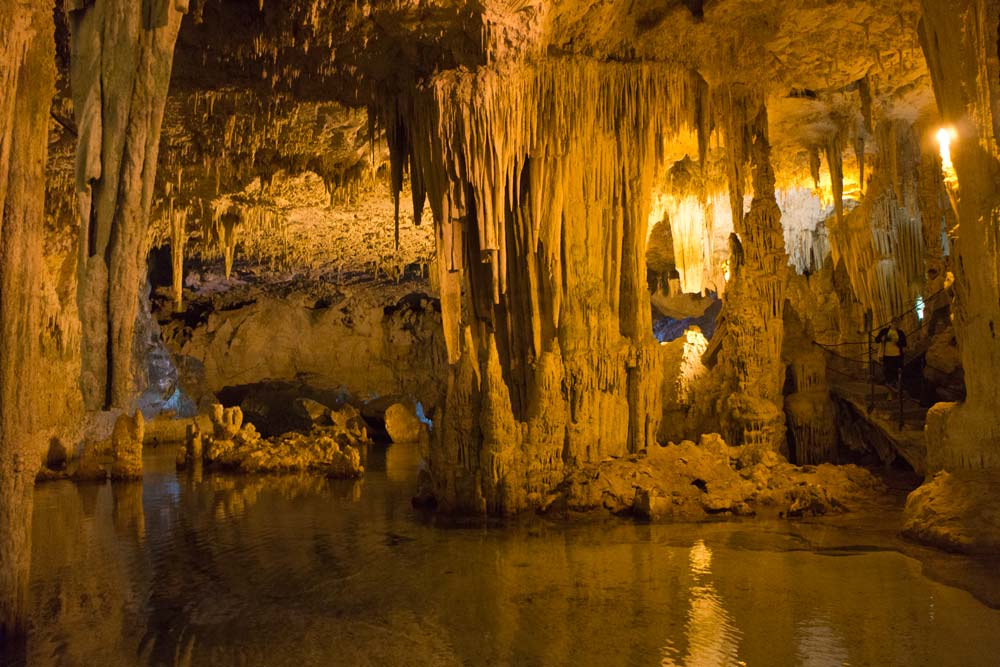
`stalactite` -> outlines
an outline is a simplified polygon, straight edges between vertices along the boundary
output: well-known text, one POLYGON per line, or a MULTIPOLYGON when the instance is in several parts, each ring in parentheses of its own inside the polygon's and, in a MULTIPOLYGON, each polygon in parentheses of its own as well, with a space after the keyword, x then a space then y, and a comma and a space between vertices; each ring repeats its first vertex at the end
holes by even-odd
POLYGON ((830 173, 834 207, 838 225, 842 223, 844 218, 843 195, 843 150, 841 137, 839 131, 831 136, 826 146, 826 156, 829 173, 830 173))
POLYGON ((184 255, 187 233, 186 229, 187 209, 171 210, 170 216, 171 230, 171 255, 172 277, 172 289, 175 312, 181 312, 183 308, 183 282, 184 278, 183 271, 184 255))
POLYGON ((902 120, 885 120, 876 128, 878 153, 868 192, 863 200, 831 234, 831 243, 835 248, 835 254, 844 264, 856 298, 867 309, 871 309, 879 323, 888 321, 892 316, 911 310, 924 282, 924 246, 922 225, 917 202, 918 195, 917 174, 920 159, 918 143, 912 129, 902 120))
POLYGON ((814 188, 818 190, 820 189, 821 176, 820 175, 821 163, 820 150, 819 146, 814 145, 809 147, 809 159, 810 173, 814 184, 814 188))
POLYGON ((854 146, 857 165, 859 176, 859 186, 862 192, 864 191, 865 187, 865 140, 864 135, 859 132, 855 140, 854 146))
POLYGON ((870 134, 874 133, 873 110, 873 99, 870 76, 867 75, 858 81, 858 89, 860 105, 865 130, 870 134))

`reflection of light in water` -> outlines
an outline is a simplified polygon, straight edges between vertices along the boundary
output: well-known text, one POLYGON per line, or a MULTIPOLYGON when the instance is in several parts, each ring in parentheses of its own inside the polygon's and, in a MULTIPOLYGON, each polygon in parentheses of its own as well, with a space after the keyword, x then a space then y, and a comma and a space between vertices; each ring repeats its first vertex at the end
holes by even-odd
POLYGON ((797 625, 795 632, 798 663, 804 667, 849 666, 849 654, 842 640, 831 628, 827 620, 814 618, 801 620, 797 625))
POLYGON ((706 546, 702 540, 698 540, 692 547, 689 559, 692 573, 698 575, 707 575, 711 573, 712 550, 706 546))
POLYGON ((393 443, 386 449, 386 473, 389 480, 396 482, 404 482, 416 479, 421 461, 420 447, 415 443, 393 443))
POLYGON ((686 626, 687 652, 683 657, 670 638, 662 650, 663 658, 660 664, 666 667, 719 667, 746 664, 738 659, 739 644, 742 634, 735 626, 732 616, 726 610, 721 599, 710 580, 713 552, 702 540, 698 540, 691 548, 689 562, 692 579, 690 591, 690 607, 686 626))

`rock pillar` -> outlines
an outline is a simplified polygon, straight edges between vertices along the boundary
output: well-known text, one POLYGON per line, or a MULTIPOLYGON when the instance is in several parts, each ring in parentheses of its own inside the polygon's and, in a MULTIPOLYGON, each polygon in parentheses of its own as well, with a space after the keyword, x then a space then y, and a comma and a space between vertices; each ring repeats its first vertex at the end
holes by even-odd
POLYGON ((0 645, 22 632, 28 586, 33 484, 43 446, 36 421, 43 388, 39 386, 41 314, 42 232, 44 225, 45 167, 47 159, 48 117, 55 81, 53 23, 50 5, 0 0, 0 133, 0 348, 0 645))
POLYGON ((78 134, 76 185, 80 221, 78 302, 82 326, 82 388, 86 408, 128 407, 134 393, 133 340, 147 249, 146 233, 153 192, 163 112, 171 73, 174 47, 187 0, 159 0, 144 2, 129 0, 67 0, 71 37, 71 83, 78 134))
POLYGON ((730 188, 736 233, 732 240, 731 275, 721 316, 723 325, 719 364, 723 380, 719 411, 727 443, 779 452, 785 445, 785 421, 782 391, 785 375, 781 354, 784 335, 783 319, 788 260, 785 250, 780 210, 775 199, 775 178, 770 159, 766 108, 745 98, 731 104, 726 113, 726 135, 728 158, 730 162, 730 188), (745 165, 749 162, 752 167, 753 197, 749 213, 743 214, 743 185, 745 165))
POLYGON ((958 221, 952 248, 955 270, 954 325, 964 368, 967 393, 966 403, 932 411, 928 416, 928 466, 931 472, 944 468, 1000 468, 1000 395, 996 385, 1000 372, 1000 142, 1000 59, 998 55, 998 27, 1000 23, 1000 3, 996 0, 957 0, 947 3, 924 0, 921 39, 942 119, 955 133, 951 147, 952 171, 945 165, 945 180, 957 205, 958 221))

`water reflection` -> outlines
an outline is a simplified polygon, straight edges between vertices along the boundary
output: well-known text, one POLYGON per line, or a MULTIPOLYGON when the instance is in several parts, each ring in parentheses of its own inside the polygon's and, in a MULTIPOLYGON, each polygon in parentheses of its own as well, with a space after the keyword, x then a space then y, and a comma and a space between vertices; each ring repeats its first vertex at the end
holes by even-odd
POLYGON ((831 628, 829 619, 817 617, 802 620, 797 625, 796 631, 797 639, 797 656, 800 664, 806 667, 824 667, 844 665, 849 665, 849 656, 844 640, 831 628))
POLYGON ((240 477, 174 472, 172 451, 147 460, 142 484, 78 486, 60 482, 40 486, 36 492, 31 592, 33 632, 28 647, 33 665, 599 664, 748 665, 890 664, 989 665, 1000 650, 1000 613, 983 607, 964 592, 927 581, 915 562, 888 551, 833 558, 804 550, 801 539, 744 526, 653 526, 622 523, 576 526, 534 521, 507 527, 444 524, 439 517, 419 515, 410 506, 417 464, 410 451, 369 454, 369 472, 363 482, 341 482, 310 476, 240 477))
POLYGON ((662 651, 664 656, 660 664, 666 667, 724 667, 747 664, 739 660, 739 644, 742 633, 735 627, 733 618, 727 611, 711 580, 712 551, 700 538, 691 546, 689 558, 691 580, 689 584, 690 596, 686 633, 687 650, 683 657, 670 638, 662 651))

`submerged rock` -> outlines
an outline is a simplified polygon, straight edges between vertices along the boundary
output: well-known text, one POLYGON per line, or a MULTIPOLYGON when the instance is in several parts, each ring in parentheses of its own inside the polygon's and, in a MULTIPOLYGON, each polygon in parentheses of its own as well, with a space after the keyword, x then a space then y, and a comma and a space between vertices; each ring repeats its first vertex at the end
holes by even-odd
POLYGON ((691 441, 654 447, 626 458, 613 459, 575 469, 549 498, 549 507, 560 507, 574 511, 587 511, 602 508, 617 514, 630 514, 653 520, 675 519, 695 520, 716 514, 750 515, 766 510, 788 517, 811 516, 850 510, 863 502, 875 500, 884 487, 869 471, 853 465, 843 466, 824 465, 799 467, 791 465, 774 452, 770 457, 745 456, 742 447, 729 447, 718 434, 702 435, 698 445, 691 441))
POLYGON ((1000 470, 960 470, 952 472, 939 471, 931 480, 912 492, 907 499, 904 515, 903 535, 916 541, 950 551, 974 554, 1000 554, 1000 508, 995 501, 1000 495, 1000 470))

